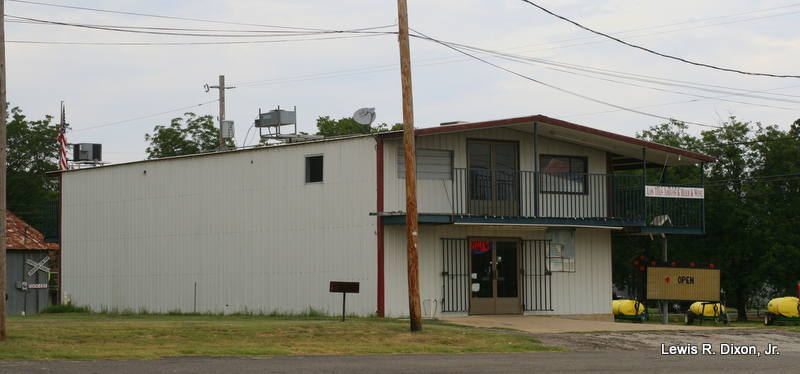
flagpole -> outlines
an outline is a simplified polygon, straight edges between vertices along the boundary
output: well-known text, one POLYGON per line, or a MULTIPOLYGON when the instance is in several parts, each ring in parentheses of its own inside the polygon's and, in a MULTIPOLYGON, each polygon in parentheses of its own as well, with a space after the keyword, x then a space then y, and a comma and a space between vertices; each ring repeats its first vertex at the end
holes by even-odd
POLYGON ((5 43, 4 20, 4 0, 0 0, 0 341, 6 341, 6 316, 7 312, 6 291, 6 252, 7 248, 6 239, 6 232, 7 228, 6 221, 6 129, 7 103, 6 80, 6 62, 5 43))
POLYGON ((68 170, 67 157, 67 151, 66 132, 65 109, 64 103, 62 100, 61 105, 61 118, 60 122, 58 135, 59 151, 59 170, 68 170))

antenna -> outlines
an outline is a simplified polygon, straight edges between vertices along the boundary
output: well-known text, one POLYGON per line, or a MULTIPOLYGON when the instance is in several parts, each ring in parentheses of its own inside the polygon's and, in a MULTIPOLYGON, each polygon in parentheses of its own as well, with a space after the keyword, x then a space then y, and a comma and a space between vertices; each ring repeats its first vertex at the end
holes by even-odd
POLYGON ((356 122, 362 125, 366 126, 370 126, 374 122, 376 115, 375 108, 361 108, 354 113, 353 117, 356 122))
MULTIPOLYGON (((365 126, 373 137, 377 143, 379 141, 375 135, 372 131, 371 125, 374 121, 376 116, 375 108, 361 108, 354 113, 353 118, 357 123, 365 126)), ((376 145, 377 150, 377 144, 376 145)))

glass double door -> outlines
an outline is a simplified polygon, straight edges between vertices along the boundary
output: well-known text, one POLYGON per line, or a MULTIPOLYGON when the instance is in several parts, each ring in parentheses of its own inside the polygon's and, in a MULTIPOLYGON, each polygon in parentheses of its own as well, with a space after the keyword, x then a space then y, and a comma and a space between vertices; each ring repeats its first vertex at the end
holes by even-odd
POLYGON ((470 303, 470 314, 521 314, 521 309, 519 276, 520 270, 518 258, 520 246, 518 240, 500 239, 470 239, 471 294, 470 303))
POLYGON ((489 141, 469 141, 468 148, 470 214, 484 214, 506 216, 517 216, 519 211, 519 189, 518 144, 513 142, 489 141))

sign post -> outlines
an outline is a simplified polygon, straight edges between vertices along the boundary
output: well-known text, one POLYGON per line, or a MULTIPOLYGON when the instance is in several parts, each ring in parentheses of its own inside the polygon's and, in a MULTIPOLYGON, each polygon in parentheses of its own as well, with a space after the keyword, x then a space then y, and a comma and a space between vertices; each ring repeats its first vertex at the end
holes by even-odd
POLYGON ((359 293, 360 282, 346 282, 330 281, 330 292, 338 292, 342 293, 343 297, 343 301, 342 322, 346 321, 345 320, 346 310, 346 293, 359 293))

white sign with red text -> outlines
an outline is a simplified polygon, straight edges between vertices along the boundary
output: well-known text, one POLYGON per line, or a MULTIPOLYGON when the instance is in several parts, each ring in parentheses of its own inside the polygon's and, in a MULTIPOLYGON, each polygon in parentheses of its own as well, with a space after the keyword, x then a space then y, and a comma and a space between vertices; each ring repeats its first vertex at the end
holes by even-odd
POLYGON ((704 188, 686 187, 651 186, 645 186, 645 193, 646 197, 680 198, 695 199, 704 199, 704 188))

